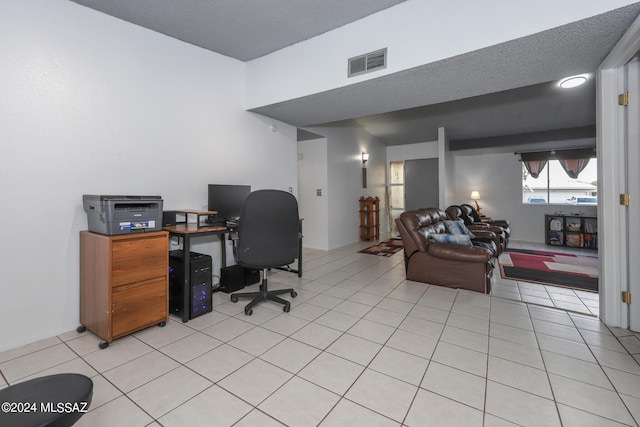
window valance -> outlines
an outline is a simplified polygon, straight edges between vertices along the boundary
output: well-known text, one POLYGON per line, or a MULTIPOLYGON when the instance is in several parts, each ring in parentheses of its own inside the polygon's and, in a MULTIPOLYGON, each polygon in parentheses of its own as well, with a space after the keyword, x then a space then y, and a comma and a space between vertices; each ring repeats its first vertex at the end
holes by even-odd
POLYGON ((527 170, 533 178, 537 178, 550 159, 557 159, 569 177, 574 179, 578 178, 579 173, 582 172, 589 162, 590 158, 595 157, 595 150, 591 148, 576 149, 564 150, 520 153, 521 159, 527 170))

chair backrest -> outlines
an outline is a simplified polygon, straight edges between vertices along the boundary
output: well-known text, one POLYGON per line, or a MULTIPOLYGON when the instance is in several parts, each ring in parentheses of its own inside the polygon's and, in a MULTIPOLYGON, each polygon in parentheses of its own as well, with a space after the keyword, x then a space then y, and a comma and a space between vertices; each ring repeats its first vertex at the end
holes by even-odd
MULTIPOLYGON (((460 205, 463 210, 463 211, 469 219, 471 224, 472 223, 477 222, 481 222, 481 220, 479 216, 474 207, 468 204, 464 204, 460 205)), ((465 218, 465 223, 467 222, 465 218)))
POLYGON ((258 190, 249 194, 243 203, 238 228, 238 240, 237 253, 238 263, 242 266, 261 269, 282 266, 292 263, 298 256, 299 230, 299 216, 297 199, 290 193, 279 190, 258 190))

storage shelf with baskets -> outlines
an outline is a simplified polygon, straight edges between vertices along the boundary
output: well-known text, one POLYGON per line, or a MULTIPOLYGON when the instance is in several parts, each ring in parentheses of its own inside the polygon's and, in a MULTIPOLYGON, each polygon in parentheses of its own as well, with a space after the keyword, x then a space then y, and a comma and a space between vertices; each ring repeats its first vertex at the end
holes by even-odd
POLYGON ((545 244, 553 246, 558 246, 573 247, 597 250, 598 246, 597 239, 597 218, 588 216, 566 215, 545 215, 545 244))

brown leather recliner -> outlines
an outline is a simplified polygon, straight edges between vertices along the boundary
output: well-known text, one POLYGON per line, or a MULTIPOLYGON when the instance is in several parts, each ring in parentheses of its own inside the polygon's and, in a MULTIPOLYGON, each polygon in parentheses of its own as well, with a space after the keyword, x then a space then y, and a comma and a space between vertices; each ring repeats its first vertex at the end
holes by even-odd
POLYGON ((462 206, 452 205, 445 210, 447 218, 451 220, 458 220, 463 221, 465 225, 472 233, 476 233, 482 230, 488 230, 494 232, 496 237, 495 243, 498 248, 498 255, 503 252, 507 245, 508 239, 503 228, 489 225, 488 223, 478 222, 474 221, 466 212, 466 210, 462 206))
POLYGON ((396 222, 404 247, 406 274, 406 279, 435 285, 472 290, 478 292, 489 293, 493 267, 491 251, 483 247, 469 246, 429 241, 428 234, 446 234, 446 228, 444 222, 446 215, 444 211, 434 208, 426 208, 402 213, 396 222))

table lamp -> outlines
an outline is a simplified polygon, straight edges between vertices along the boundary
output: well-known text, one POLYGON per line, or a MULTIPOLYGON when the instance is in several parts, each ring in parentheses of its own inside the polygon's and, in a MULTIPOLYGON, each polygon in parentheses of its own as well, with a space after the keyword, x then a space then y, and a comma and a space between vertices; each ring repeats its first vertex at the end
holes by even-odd
POLYGON ((479 192, 477 191, 472 191, 471 195, 471 199, 474 200, 474 201, 476 205, 476 211, 480 217, 484 215, 481 213, 481 209, 478 203, 478 201, 480 198, 479 192))

